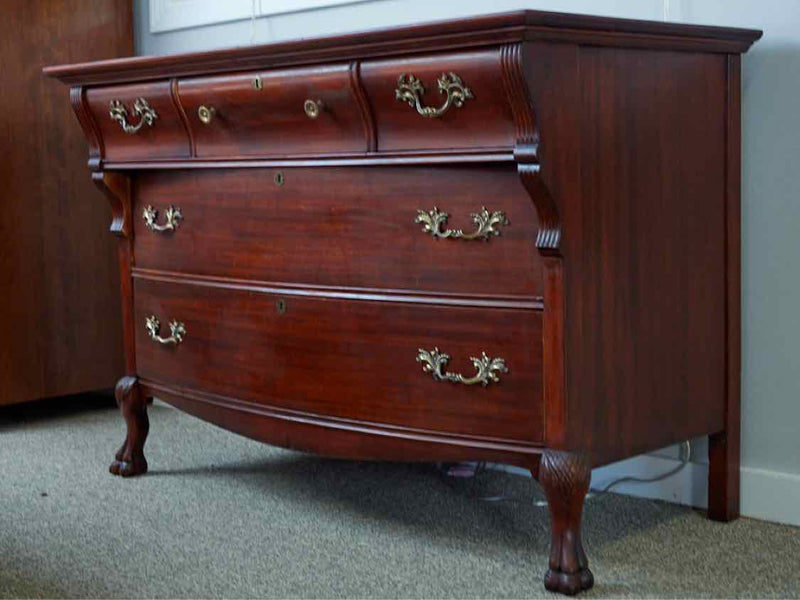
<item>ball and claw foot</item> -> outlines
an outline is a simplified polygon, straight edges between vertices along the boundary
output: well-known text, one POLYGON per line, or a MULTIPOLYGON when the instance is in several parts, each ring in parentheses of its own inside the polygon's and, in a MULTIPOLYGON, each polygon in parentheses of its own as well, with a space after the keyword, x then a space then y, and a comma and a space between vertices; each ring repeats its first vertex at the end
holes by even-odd
POLYGON ((109 472, 114 475, 125 477, 130 477, 146 473, 148 466, 143 451, 144 444, 149 430, 149 422, 146 410, 146 400, 140 392, 136 377, 125 376, 117 384, 115 390, 115 396, 126 423, 127 433, 124 443, 115 454, 115 459, 109 467, 109 472))
POLYGON ((567 595, 574 595, 591 588, 594 583, 594 577, 588 566, 588 561, 582 545, 580 531, 584 498, 588 490, 591 473, 589 458, 584 454, 546 450, 542 456, 539 468, 539 481, 546 493, 551 517, 551 542, 549 566, 544 578, 544 585, 547 590, 567 595))
POLYGON ((592 573, 587 567, 575 573, 566 573, 558 570, 548 569, 544 578, 544 584, 546 589, 550 591, 572 596, 582 591, 590 589, 594 583, 594 578, 592 573))
POLYGON ((142 452, 135 456, 132 452, 126 452, 126 443, 119 449, 115 455, 115 459, 111 464, 109 468, 109 472, 114 475, 125 477, 130 477, 140 475, 146 473, 148 467, 147 462, 142 452))

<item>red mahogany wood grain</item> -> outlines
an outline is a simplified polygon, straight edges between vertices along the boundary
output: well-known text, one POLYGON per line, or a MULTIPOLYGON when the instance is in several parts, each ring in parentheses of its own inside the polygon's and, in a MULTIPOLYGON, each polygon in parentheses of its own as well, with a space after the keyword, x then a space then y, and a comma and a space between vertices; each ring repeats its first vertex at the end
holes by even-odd
POLYGON ((183 79, 178 82, 178 95, 187 115, 195 145, 195 156, 202 158, 238 155, 306 154, 321 150, 329 153, 367 151, 368 145, 362 118, 351 84, 349 63, 320 67, 274 71, 258 71, 226 76, 183 79), (308 99, 322 106, 318 116, 312 119, 304 111, 304 104, 308 99), (215 109, 210 123, 204 124, 197 115, 200 105, 215 109), (253 86, 255 78, 260 82, 258 90, 253 86))
POLYGON ((557 447, 589 449, 594 466, 722 429, 725 406, 725 287, 726 241, 725 208, 726 137, 725 128, 727 59, 724 55, 606 48, 566 48, 543 44, 531 47, 526 57, 541 135, 542 176, 558 203, 563 234, 559 251, 564 267, 564 311, 566 383, 562 441, 553 440, 557 447), (553 82, 563 83, 564 94, 551 92, 553 82), (556 60, 566 68, 555 74, 556 60), (709 109, 720 118, 708 118, 709 109))
POLYGON ((142 393, 150 397, 155 396, 190 414, 252 439, 301 451, 345 459, 399 461, 468 461, 479 457, 484 460, 518 465, 530 469, 536 477, 541 450, 539 446, 441 433, 333 417, 253 403, 140 379, 142 393))
POLYGON ((321 414, 474 436, 514 440, 532 443, 541 441, 543 418, 541 366, 541 313, 534 311, 398 305, 385 302, 357 302, 293 297, 151 281, 138 276, 134 285, 137 372, 147 380, 321 414), (472 376, 476 371, 468 358, 485 352, 491 357, 504 357, 509 369, 498 384, 467 386, 433 380, 415 360, 420 347, 431 351, 435 346, 453 357, 446 369, 472 376), (184 323, 188 334, 178 346, 162 346, 147 337, 144 322, 149 315, 158 316, 166 337, 171 318, 184 323))
POLYGON ((293 168, 280 170, 285 183, 275 185, 276 169, 215 170, 144 173, 136 179, 134 217, 137 268, 269 281, 334 286, 401 289, 435 292, 487 294, 540 298, 543 292, 541 263, 530 235, 537 227, 536 211, 512 167, 483 165, 476 167, 293 168), (480 211, 483 204, 491 211, 504 211, 508 221, 491 240, 436 239, 415 222, 417 211, 437 208, 450 214, 447 227, 473 231, 476 227, 469 215, 480 211), (162 211, 170 205, 179 206, 184 217, 176 231, 165 235, 147 230, 141 215, 144 205, 153 205, 162 211))
POLYGON ((86 90, 86 103, 100 137, 103 149, 102 158, 108 160, 154 159, 169 157, 190 157, 189 136, 173 99, 169 82, 163 82, 96 88, 86 90), (131 134, 125 133, 119 123, 109 116, 109 105, 112 100, 120 100, 128 112, 128 120, 136 125, 140 117, 133 115, 133 103, 138 98, 144 98, 156 113, 157 118, 152 126, 144 125, 138 132, 131 134))
POLYGON ((725 305, 726 349, 726 398, 724 414, 724 429, 711 435, 709 439, 709 484, 708 513, 711 518, 720 521, 728 521, 739 517, 740 486, 741 386, 741 208, 741 123, 740 119, 741 101, 741 58, 737 55, 728 57, 727 66, 726 159, 725 215, 726 227, 726 301, 725 305))
POLYGON ((376 61, 366 61, 361 64, 361 78, 375 117, 377 133, 377 146, 379 151, 416 150, 431 148, 453 148, 513 146, 515 126, 500 73, 500 50, 495 49, 487 51, 414 57, 376 61), (420 115, 417 110, 395 96, 400 74, 415 75, 424 86, 423 105, 435 108, 443 105, 446 97, 437 89, 437 80, 444 73, 454 73, 462 79, 465 86, 470 89, 474 97, 466 99, 461 107, 452 106, 439 118, 427 118, 420 115))

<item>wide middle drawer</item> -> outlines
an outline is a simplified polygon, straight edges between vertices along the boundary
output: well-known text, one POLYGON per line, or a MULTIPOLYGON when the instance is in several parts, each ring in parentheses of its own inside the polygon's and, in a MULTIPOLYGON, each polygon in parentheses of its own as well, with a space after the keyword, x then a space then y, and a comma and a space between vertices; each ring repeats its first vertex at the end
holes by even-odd
POLYGON ((135 302, 137 374, 147 381, 327 416, 468 435, 541 443, 543 433, 541 312, 532 310, 450 307, 271 294, 193 284, 168 282, 136 277, 134 293, 135 302), (464 375, 465 383, 434 378, 437 369, 443 377, 448 373, 464 375), (485 360, 480 368, 470 359, 485 360))
POLYGON ((400 167, 247 169, 142 173, 136 180, 135 207, 135 265, 139 268, 259 281, 326 286, 408 290, 462 294, 540 297, 542 293, 542 268, 534 243, 538 225, 534 206, 520 184, 516 170, 503 164, 477 167, 400 167))

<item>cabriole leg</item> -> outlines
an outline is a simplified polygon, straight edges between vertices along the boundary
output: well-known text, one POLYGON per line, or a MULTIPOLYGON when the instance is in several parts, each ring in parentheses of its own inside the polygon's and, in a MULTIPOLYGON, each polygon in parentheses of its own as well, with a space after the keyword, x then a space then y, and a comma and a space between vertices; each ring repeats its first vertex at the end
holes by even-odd
POLYGON ((115 396, 126 423, 127 433, 124 443, 117 452, 109 470, 112 474, 127 477, 143 474, 147 471, 147 463, 143 453, 143 448, 149 429, 149 422, 146 410, 146 400, 141 393, 136 377, 126 376, 119 380, 115 388, 115 396))
POLYGON ((546 450, 542 456, 539 468, 538 479, 546 494, 551 518, 551 543, 549 565, 544 581, 545 586, 548 590, 569 595, 591 588, 594 582, 582 544, 580 530, 584 499, 589 487, 591 472, 589 461, 585 454, 546 450))

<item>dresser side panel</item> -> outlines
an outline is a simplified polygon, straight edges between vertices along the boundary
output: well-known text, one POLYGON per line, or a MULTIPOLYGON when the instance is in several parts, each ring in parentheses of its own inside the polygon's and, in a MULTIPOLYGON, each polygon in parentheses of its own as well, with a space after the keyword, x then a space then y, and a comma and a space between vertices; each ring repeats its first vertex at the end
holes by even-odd
POLYGON ((578 202, 563 202, 564 240, 562 249, 566 266, 566 330, 569 446, 590 449, 598 465, 721 429, 724 425, 726 377, 725 347, 726 250, 725 197, 726 175, 726 57, 722 55, 610 48, 580 47, 580 80, 581 194, 578 202))

